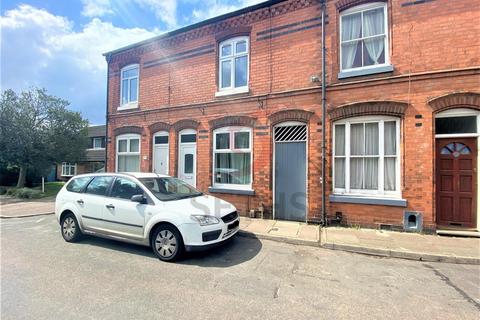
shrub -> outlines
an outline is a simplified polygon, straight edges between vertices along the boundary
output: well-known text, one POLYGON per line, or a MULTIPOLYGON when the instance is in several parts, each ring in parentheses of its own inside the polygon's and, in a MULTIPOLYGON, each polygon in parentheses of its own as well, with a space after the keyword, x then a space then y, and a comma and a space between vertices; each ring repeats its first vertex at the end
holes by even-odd
POLYGON ((6 195, 12 196, 16 196, 16 193, 18 189, 16 188, 9 188, 11 189, 7 189, 6 195))
POLYGON ((7 193, 7 188, 2 186, 0 186, 0 195, 3 195, 7 193))
POLYGON ((29 199, 40 198, 42 195, 41 191, 28 188, 20 188, 22 189, 18 189, 16 193, 16 197, 25 199, 29 199))

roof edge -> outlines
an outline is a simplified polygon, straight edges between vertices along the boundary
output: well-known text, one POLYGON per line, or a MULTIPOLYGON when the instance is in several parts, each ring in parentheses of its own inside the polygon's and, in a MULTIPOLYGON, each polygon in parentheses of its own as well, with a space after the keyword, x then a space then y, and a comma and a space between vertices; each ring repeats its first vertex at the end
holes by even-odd
POLYGON ((253 5, 234 11, 227 13, 214 17, 177 29, 159 35, 151 38, 147 39, 113 50, 103 53, 105 57, 125 51, 134 48, 144 45, 173 36, 210 24, 233 17, 249 12, 274 5, 289 0, 268 0, 263 2, 253 5))

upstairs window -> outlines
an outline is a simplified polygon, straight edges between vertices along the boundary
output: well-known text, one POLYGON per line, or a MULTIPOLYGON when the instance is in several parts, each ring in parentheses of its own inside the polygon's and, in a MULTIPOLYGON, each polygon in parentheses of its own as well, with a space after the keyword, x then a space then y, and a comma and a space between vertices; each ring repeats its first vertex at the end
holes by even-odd
POLYGON ((219 48, 219 85, 220 91, 244 92, 248 91, 248 79, 249 51, 249 44, 248 37, 236 37, 220 43, 219 48))
POLYGON ((137 107, 138 99, 139 71, 139 67, 136 63, 135 65, 131 65, 124 67, 121 71, 121 104, 120 109, 124 109, 133 108, 137 107))
POLYGON ((340 32, 341 44, 340 49, 341 71, 353 69, 366 68, 371 68, 379 66, 384 66, 388 64, 388 43, 387 30, 388 26, 387 21, 387 8, 386 3, 372 3, 355 7, 347 10, 341 13, 340 22, 340 32))
POLYGON ((102 137, 93 137, 95 138, 91 138, 91 148, 94 149, 104 149, 105 147, 105 139, 102 137))

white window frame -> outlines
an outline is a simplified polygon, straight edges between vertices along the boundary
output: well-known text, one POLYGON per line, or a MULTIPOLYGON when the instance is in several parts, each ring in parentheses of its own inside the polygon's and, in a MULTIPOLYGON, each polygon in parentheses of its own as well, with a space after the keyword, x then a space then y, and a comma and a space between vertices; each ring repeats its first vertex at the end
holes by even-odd
MULTIPOLYGON (((339 43, 340 43, 339 47, 340 56, 339 54, 340 65, 340 69, 342 72, 373 69, 381 67, 390 66, 389 43, 388 15, 387 2, 375 2, 361 5, 348 9, 340 13, 339 43), (384 31, 385 43, 384 47, 385 55, 385 63, 381 64, 366 66, 343 69, 342 52, 342 45, 344 41, 342 41, 342 18, 345 16, 354 14, 358 13, 362 13, 361 23, 362 25, 362 34, 360 38, 346 41, 344 42, 348 42, 368 39, 371 38, 377 38, 380 36, 378 35, 367 37, 363 37, 363 12, 378 8, 384 8, 384 31)), ((363 45, 362 47, 362 66, 363 64, 363 45)))
POLYGON ((449 118, 469 116, 477 116, 477 133, 464 133, 442 134, 435 134, 435 138, 448 138, 471 137, 480 137, 480 112, 476 110, 472 109, 464 108, 454 108, 456 109, 451 109, 435 114, 435 118, 449 118))
POLYGON ((122 68, 120 72, 120 105, 117 110, 122 110, 133 109, 138 107, 139 89, 140 69, 139 64, 132 64, 122 68), (136 100, 132 101, 130 101, 130 92, 131 94, 130 85, 130 80, 137 78, 137 86, 136 90, 137 94, 136 100), (129 100, 127 103, 123 103, 123 80, 125 80, 128 79, 128 92, 129 100), (132 77, 124 78, 123 75, 124 71, 127 71, 135 68, 138 70, 137 75, 136 77, 132 77))
POLYGON ((67 162, 63 162, 62 164, 61 175, 63 177, 71 177, 76 175, 77 173, 77 164, 72 164, 67 162), (73 175, 72 172, 72 168, 73 170, 73 175))
POLYGON ((139 159, 139 172, 141 169, 141 135, 139 134, 124 134, 116 137, 116 144, 115 157, 116 161, 115 166, 115 171, 118 172, 118 165, 119 161, 118 160, 119 156, 124 155, 138 155, 139 159), (131 152, 130 149, 130 141, 138 138, 139 142, 139 147, 138 152, 131 152), (119 152, 119 141, 121 140, 127 140, 127 151, 125 152, 119 152))
MULTIPOLYGON (((333 123, 332 156, 332 188, 334 194, 342 195, 363 196, 369 196, 377 198, 401 198, 401 194, 400 149, 401 134, 400 129, 400 119, 396 117, 384 116, 361 116, 340 120, 333 123), (350 154, 350 125, 359 123, 378 123, 379 131, 379 154, 371 157, 378 157, 379 161, 378 166, 378 190, 350 189, 350 160, 352 157, 350 154), (391 155, 384 156, 384 122, 390 122, 395 120, 396 126, 396 152, 395 179, 395 191, 388 191, 384 190, 384 161, 385 157, 394 157, 391 155), (335 188, 335 158, 345 158, 345 188, 335 188), (335 129, 337 125, 345 125, 345 155, 336 156, 335 143, 335 129)), ((368 156, 362 156, 357 156, 364 158, 368 156)))
POLYGON ((249 71, 250 45, 248 36, 242 36, 238 37, 234 37, 224 41, 219 44, 218 59, 218 79, 219 79, 217 96, 240 93, 245 93, 249 91, 249 71), (247 56, 247 82, 245 86, 239 87, 235 87, 235 59, 243 56, 247 56), (230 78, 230 87, 222 88, 222 62, 226 61, 230 61, 231 71, 230 78), (242 41, 246 41, 246 52, 237 54, 235 51, 237 43, 242 41), (227 45, 231 45, 232 49, 232 53, 230 56, 222 57, 222 48, 227 45))
POLYGON ((248 127, 234 126, 224 127, 217 129, 213 131, 213 141, 212 174, 212 186, 216 188, 238 190, 252 190, 253 176, 253 132, 252 128, 248 127), (241 184, 224 184, 215 182, 215 169, 216 159, 215 155, 218 153, 250 153, 250 183, 245 185, 241 184), (249 132, 249 148, 235 149, 234 141, 235 133, 239 132, 249 132), (216 138, 218 133, 229 133, 230 135, 229 146, 231 147, 228 149, 224 149, 216 150, 216 138))

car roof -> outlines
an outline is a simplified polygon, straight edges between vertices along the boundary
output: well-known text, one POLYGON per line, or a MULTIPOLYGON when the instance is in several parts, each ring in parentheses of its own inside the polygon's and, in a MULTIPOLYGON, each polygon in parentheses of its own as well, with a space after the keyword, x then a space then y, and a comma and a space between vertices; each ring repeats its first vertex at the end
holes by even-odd
POLYGON ((80 177, 84 176, 88 177, 103 176, 110 176, 112 175, 117 176, 134 177, 138 179, 139 178, 149 178, 166 177, 170 177, 167 175, 148 172, 103 172, 101 173, 93 173, 76 175, 75 177, 80 177))

